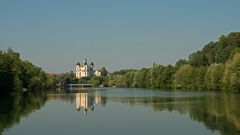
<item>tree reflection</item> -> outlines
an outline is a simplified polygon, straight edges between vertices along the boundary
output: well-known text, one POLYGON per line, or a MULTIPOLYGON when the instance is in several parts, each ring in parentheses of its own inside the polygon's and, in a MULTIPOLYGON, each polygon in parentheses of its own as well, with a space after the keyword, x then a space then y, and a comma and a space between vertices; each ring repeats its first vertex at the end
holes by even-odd
POLYGON ((0 98, 0 135, 5 130, 9 128, 18 123, 23 116, 27 117, 29 113, 30 113, 44 105, 47 100, 59 100, 69 102, 78 110, 86 114, 90 110, 94 110, 97 104, 105 106, 107 102, 115 101, 123 103, 128 104, 133 107, 139 105, 151 108, 155 111, 176 111, 182 114, 187 113, 192 120, 197 121, 202 123, 209 129, 213 131, 215 130, 219 131, 223 135, 236 135, 240 134, 240 95, 234 94, 223 94, 209 93, 198 96, 174 95, 174 92, 169 93, 164 97, 153 92, 146 96, 145 94, 139 95, 136 93, 125 94, 121 95, 122 93, 118 95, 107 94, 103 92, 96 91, 92 92, 83 92, 64 94, 65 93, 56 94, 52 93, 47 96, 44 94, 39 94, 27 93, 14 95, 2 96, 0 98))
MULTIPOLYGON (((136 96, 137 94, 120 96, 122 95, 115 96, 107 95, 102 96, 100 91, 100 93, 95 92, 87 93, 81 92, 83 93, 74 93, 75 97, 75 105, 76 109, 80 111, 82 110, 86 115, 88 110, 94 110, 96 104, 106 105, 107 101, 109 102, 114 101, 120 102, 126 104, 128 104, 133 107, 139 105, 151 108, 155 111, 176 111, 182 114, 187 113, 192 120, 197 121, 202 123, 209 129, 213 131, 215 130, 219 131, 223 135, 235 135, 240 134, 240 95, 234 94, 230 94, 210 93, 197 96, 193 96, 189 95, 185 96, 174 95, 174 92, 169 95, 165 97, 158 96, 153 93, 151 95, 153 96, 136 96)), ((60 96, 62 100, 70 100, 66 98, 71 98, 73 101, 74 96, 60 96)), ((53 96, 50 97, 57 99, 59 98, 57 95, 53 96)))
POLYGON ((177 111, 180 113, 189 113, 189 116, 192 120, 202 122, 208 129, 213 130, 217 130, 223 135, 236 135, 240 134, 240 95, 232 94, 209 94, 209 96, 197 97, 140 97, 120 97, 112 99, 113 100, 121 102, 130 104, 132 106, 139 105, 143 105, 147 107, 152 107, 154 111, 162 111, 166 110, 171 111, 177 111))
POLYGON ((45 103, 47 98, 45 94, 39 93, 20 93, 22 94, 8 95, 4 95, 0 96, 0 134, 7 129, 12 127, 14 125, 19 123, 22 116, 23 117, 28 117, 28 114, 36 110, 41 108, 45 103))

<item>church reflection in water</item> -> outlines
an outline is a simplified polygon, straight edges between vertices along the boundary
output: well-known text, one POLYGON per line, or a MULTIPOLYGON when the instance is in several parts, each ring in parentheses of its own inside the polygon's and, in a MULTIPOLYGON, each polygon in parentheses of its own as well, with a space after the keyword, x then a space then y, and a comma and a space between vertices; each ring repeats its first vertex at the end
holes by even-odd
POLYGON ((96 94, 96 96, 94 93, 94 95, 90 93, 76 93, 76 101, 74 102, 76 102, 75 106, 76 104, 76 109, 79 111, 83 110, 84 114, 87 115, 88 110, 94 111, 95 105, 99 104, 100 102, 101 104, 101 96, 96 94))

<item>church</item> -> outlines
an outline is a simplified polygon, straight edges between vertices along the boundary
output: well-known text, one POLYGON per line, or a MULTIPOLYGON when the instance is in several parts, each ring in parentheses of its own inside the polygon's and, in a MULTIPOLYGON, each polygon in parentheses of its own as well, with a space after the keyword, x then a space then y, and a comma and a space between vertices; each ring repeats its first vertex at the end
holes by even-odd
POLYGON ((92 61, 89 65, 87 62, 87 59, 84 59, 84 61, 82 65, 78 62, 76 65, 76 78, 81 79, 79 78, 86 77, 91 77, 95 75, 94 64, 92 61))

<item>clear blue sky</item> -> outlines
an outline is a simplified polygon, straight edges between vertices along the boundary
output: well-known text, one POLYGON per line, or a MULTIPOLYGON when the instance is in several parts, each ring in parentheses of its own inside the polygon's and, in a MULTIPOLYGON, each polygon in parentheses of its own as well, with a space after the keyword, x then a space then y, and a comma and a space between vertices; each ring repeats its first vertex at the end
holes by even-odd
POLYGON ((220 35, 235 31, 240 31, 240 0, 0 0, 0 48, 3 49, 10 47, 21 53, 21 57, 30 61, 34 64, 41 67, 48 72, 66 72, 74 69, 75 65, 79 60, 81 64, 84 58, 87 58, 95 63, 96 67, 100 67, 104 66, 111 71, 128 68, 135 68, 150 67, 153 62, 165 65, 168 64, 174 64, 179 58, 187 58, 189 54, 201 48, 210 41, 216 41, 220 35))

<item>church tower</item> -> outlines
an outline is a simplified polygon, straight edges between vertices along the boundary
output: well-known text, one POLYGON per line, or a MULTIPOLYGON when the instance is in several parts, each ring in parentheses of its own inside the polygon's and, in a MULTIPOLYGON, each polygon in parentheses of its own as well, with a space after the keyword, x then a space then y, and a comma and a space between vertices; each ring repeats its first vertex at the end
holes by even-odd
POLYGON ((76 72, 76 78, 81 78, 81 64, 78 62, 76 65, 76 70, 75 68, 76 72))

